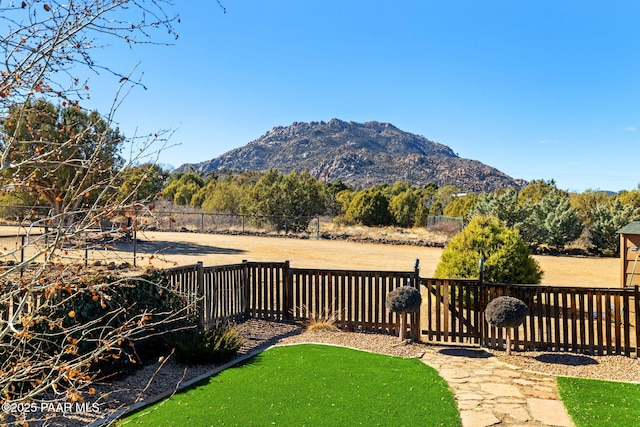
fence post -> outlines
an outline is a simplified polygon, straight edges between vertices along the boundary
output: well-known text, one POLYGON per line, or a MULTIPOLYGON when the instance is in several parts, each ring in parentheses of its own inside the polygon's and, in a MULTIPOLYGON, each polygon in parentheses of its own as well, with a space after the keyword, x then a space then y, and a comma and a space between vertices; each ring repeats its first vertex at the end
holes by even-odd
POLYGON ((484 311, 488 303, 488 297, 486 287, 483 281, 479 279, 478 283, 479 287, 480 297, 475 304, 479 314, 479 330, 480 338, 479 336, 480 346, 482 347, 489 348, 488 337, 488 329, 489 327, 485 320, 484 311))
POLYGON ((242 278, 242 287, 244 291, 243 297, 244 299, 244 312, 245 319, 251 319, 251 303, 250 299, 251 293, 249 276, 248 261, 246 260, 242 260, 243 267, 242 278))
POLYGON ((283 278, 284 282, 283 285, 284 313, 284 320, 291 320, 293 312, 293 280, 291 274, 290 265, 290 261, 286 260, 284 264, 283 273, 283 278))
MULTIPOLYGON (((420 341, 421 337, 421 326, 420 322, 421 314, 421 306, 418 311, 412 315, 411 324, 411 338, 415 341, 420 341)), ((420 291, 420 278, 419 259, 416 259, 414 265, 414 270, 413 287, 420 291)))
POLYGON ((24 277, 23 276, 24 270, 24 252, 25 240, 25 236, 23 233, 21 236, 20 265, 20 278, 24 277))
POLYGON ((634 289, 634 295, 635 317, 635 324, 634 324, 636 335, 636 358, 640 358, 640 323, 639 325, 640 319, 640 295, 639 286, 635 284, 634 289))
MULTIPOLYGON (((476 302, 476 308, 479 312, 479 319, 480 323, 479 328, 479 333, 480 335, 479 340, 481 347, 488 347, 488 342, 485 342, 485 337, 489 336, 485 333, 485 325, 488 329, 488 327, 485 323, 484 315, 484 311, 488 303, 486 294, 485 290, 484 279, 484 261, 485 263, 484 254, 479 258, 478 266, 479 280, 478 278, 479 289, 481 296, 479 300, 480 303, 478 307, 478 302, 476 302)), ((488 332, 487 328, 486 331, 488 332)))
POLYGON ((134 269, 137 265, 136 257, 137 259, 137 232, 135 228, 134 227, 133 234, 133 265, 134 269))
POLYGON ((485 338, 486 335, 485 330, 485 324, 484 313, 482 308, 485 304, 484 298, 485 290, 483 284, 479 280, 475 281, 476 293, 474 300, 472 303, 474 311, 476 315, 477 329, 477 337, 478 343, 481 348, 486 347, 485 338))
POLYGON ((205 300, 204 283, 204 270, 202 261, 197 261, 196 274, 197 298, 196 305, 198 313, 198 320, 200 327, 204 329, 208 329, 208 325, 206 323, 205 310, 206 304, 205 300))

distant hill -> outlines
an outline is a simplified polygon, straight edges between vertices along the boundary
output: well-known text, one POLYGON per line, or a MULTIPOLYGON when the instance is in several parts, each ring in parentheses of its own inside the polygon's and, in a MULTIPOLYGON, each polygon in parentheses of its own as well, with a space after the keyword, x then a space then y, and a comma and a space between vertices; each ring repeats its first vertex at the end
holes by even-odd
POLYGON ((439 186, 454 185, 462 190, 475 192, 492 191, 509 186, 519 188, 524 185, 525 181, 512 178, 496 169, 477 161, 458 157, 449 147, 417 135, 405 132, 388 123, 373 122, 359 123, 333 119, 328 122, 294 123, 290 126, 274 128, 259 138, 239 148, 234 149, 214 159, 195 164, 185 164, 175 171, 184 171, 190 168, 206 173, 225 170, 242 171, 262 171, 276 167, 284 173, 306 170, 319 179, 330 182, 339 180, 357 187, 367 187, 377 183, 392 183, 398 181, 407 181, 419 187, 432 182, 439 186))

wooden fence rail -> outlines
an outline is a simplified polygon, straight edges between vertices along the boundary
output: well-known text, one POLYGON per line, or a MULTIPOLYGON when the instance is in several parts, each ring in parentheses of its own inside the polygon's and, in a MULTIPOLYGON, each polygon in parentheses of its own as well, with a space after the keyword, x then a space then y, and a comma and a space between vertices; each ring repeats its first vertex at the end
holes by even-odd
POLYGON ((517 350, 560 351, 603 355, 608 354, 638 355, 640 338, 640 301, 638 287, 621 289, 556 287, 535 285, 482 284, 475 280, 433 279, 420 278, 418 272, 357 271, 290 268, 289 262, 244 262, 240 264, 204 268, 201 264, 170 269, 171 284, 195 302, 201 323, 209 328, 222 319, 242 320, 247 318, 298 321, 331 316, 336 325, 345 330, 397 334, 398 317, 388 312, 385 303, 386 293, 406 284, 421 288, 423 300, 420 314, 411 316, 409 324, 412 337, 425 337, 428 341, 470 343, 491 347, 504 348, 506 337, 503 330, 492 327, 484 321, 484 310, 489 301, 500 295, 510 295, 522 300, 529 306, 529 313, 524 324, 515 330, 512 342, 517 350))

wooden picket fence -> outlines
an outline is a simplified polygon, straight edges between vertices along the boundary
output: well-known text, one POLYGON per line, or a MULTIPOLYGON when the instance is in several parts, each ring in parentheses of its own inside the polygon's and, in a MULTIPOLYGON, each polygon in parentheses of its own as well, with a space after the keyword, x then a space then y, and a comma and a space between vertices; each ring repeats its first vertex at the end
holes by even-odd
POLYGON ((493 348, 504 348, 506 337, 504 330, 490 326, 484 319, 484 310, 489 301, 501 295, 513 296, 525 302, 529 308, 529 313, 523 325, 513 331, 513 344, 516 349, 546 351, 557 351, 604 355, 614 354, 630 356, 639 354, 640 330, 637 326, 640 319, 640 301, 638 287, 630 288, 592 288, 558 287, 535 285, 482 284, 477 281, 470 281, 447 279, 421 279, 421 283, 426 292, 426 299, 423 303, 423 325, 427 327, 422 331, 428 340, 447 342, 469 342, 493 348))
MULTIPOLYGON (((362 271, 328 270, 291 268, 288 262, 244 262, 240 264, 206 267, 201 264, 174 268, 168 270, 171 283, 177 291, 191 298, 191 303, 197 308, 201 324, 207 328, 215 327, 216 322, 224 319, 241 320, 251 318, 279 321, 301 321, 329 318, 339 327, 345 330, 394 334, 399 333, 397 314, 388 312, 385 302, 386 294, 397 287, 405 285, 420 286, 417 272, 362 271)), ((409 315, 408 323, 409 333, 418 339, 419 333, 419 315, 409 315)))
POLYGON ((252 318, 280 321, 301 321, 330 316, 336 325, 345 330, 392 334, 398 334, 398 316, 388 312, 385 303, 386 294, 399 286, 408 285, 420 288, 423 298, 421 313, 409 316, 409 336, 435 342, 470 343, 495 348, 505 348, 506 331, 489 326, 484 319, 484 310, 489 301, 500 295, 514 296, 525 302, 530 309, 525 324, 513 331, 513 341, 515 349, 571 352, 603 355, 607 354, 638 355, 640 338, 639 317, 640 297, 638 287, 621 289, 556 287, 535 285, 484 284, 476 280, 461 280, 420 278, 417 270, 406 272, 331 270, 292 268, 288 262, 244 262, 240 264, 209 267, 199 264, 167 270, 175 289, 190 297, 203 325, 209 329, 222 319, 242 320, 252 318))

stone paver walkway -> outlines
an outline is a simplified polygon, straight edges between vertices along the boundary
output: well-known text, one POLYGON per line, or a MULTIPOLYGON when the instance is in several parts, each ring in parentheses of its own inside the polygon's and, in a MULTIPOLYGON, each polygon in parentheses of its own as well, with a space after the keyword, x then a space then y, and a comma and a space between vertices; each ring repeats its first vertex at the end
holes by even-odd
POLYGON ((513 427, 536 426, 575 427, 559 397, 555 377, 539 373, 533 373, 502 363, 482 349, 461 347, 435 347, 429 349, 422 357, 423 362, 436 369, 443 378, 447 381, 455 396, 462 421, 462 427, 509 426, 513 427))

